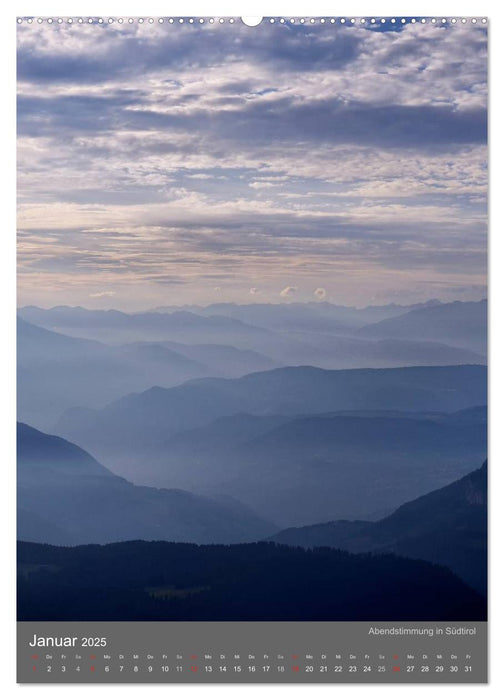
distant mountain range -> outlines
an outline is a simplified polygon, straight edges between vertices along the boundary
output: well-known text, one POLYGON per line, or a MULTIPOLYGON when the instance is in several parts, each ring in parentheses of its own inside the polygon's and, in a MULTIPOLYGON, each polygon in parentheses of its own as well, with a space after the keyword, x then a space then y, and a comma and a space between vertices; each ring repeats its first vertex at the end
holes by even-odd
MULTIPOLYGON (((19 317, 17 327, 18 373, 18 418, 42 429, 50 429, 63 411, 76 406, 99 408, 131 392, 140 392, 156 385, 167 387, 175 386, 193 378, 210 377, 232 378, 277 367, 283 363, 255 350, 241 349, 228 345, 206 343, 191 345, 169 341, 147 341, 116 345, 66 335, 32 324, 19 317)), ((350 356, 353 364, 367 364, 414 364, 423 357, 427 365, 436 358, 441 364, 453 360, 457 362, 480 362, 484 359, 476 354, 424 343, 419 351, 418 344, 401 341, 402 349, 389 347, 390 341, 359 341, 320 336, 317 342, 294 339, 296 358, 313 358, 314 353, 322 365, 346 365, 350 356)), ((287 354, 293 354, 291 346, 287 354)))
POLYGON ((473 406, 486 404, 486 366, 413 367, 389 369, 325 370, 312 367, 288 367, 265 372, 253 373, 237 379, 208 378, 193 380, 169 389, 154 387, 142 393, 132 394, 112 403, 100 411, 73 410, 64 415, 58 425, 58 431, 73 440, 84 442, 84 435, 97 445, 115 443, 118 431, 121 440, 128 437, 123 433, 127 430, 133 444, 145 442, 149 444, 164 443, 166 438, 182 430, 202 425, 220 416, 243 412, 265 415, 271 414, 302 415, 344 410, 454 411, 473 406))
POLYGON ((277 366, 272 360, 255 352, 222 345, 191 346, 174 343, 158 343, 146 342, 114 346, 95 341, 65 335, 37 326, 18 318, 17 329, 18 373, 18 418, 46 429, 52 426, 62 412, 76 405, 98 408, 132 391, 142 391, 154 385, 173 386, 192 378, 210 376, 236 377, 255 371, 267 370, 277 366))
POLYGON ((226 316, 217 316, 205 317, 185 311, 178 311, 168 314, 149 312, 130 314, 114 310, 91 310, 80 307, 59 306, 47 310, 36 307, 24 307, 19 310, 19 315, 28 322, 71 335, 98 340, 103 342, 126 343, 149 340, 154 341, 167 340, 184 343, 207 343, 228 344, 237 347, 247 347, 269 337, 268 331, 226 316))
POLYGON ((467 583, 485 595, 487 587, 487 465, 486 460, 482 467, 447 486, 403 505, 389 516, 377 522, 353 521, 338 521, 285 530, 271 537, 272 541, 293 546, 312 547, 328 546, 353 552, 393 553, 411 558, 420 559, 447 566, 467 583))
POLYGON ((393 555, 357 555, 326 548, 309 551, 270 543, 201 546, 160 542, 143 542, 133 541, 102 546, 58 547, 22 542, 18 543, 18 620, 182 620, 186 621, 265 620, 392 620, 396 621, 449 620, 486 620, 486 603, 484 597, 475 592, 447 569, 423 561, 400 558, 393 555))
MULTIPOLYGON (((134 360, 138 382, 151 376, 151 384, 168 386, 194 376, 237 376, 278 366, 309 365, 330 369, 485 363, 486 303, 459 302, 455 305, 433 302, 405 307, 394 305, 356 309, 324 303, 290 304, 214 305, 207 307, 169 307, 168 311, 128 314, 114 310, 106 311, 63 306, 46 309, 25 306, 19 310, 20 317, 30 323, 59 333, 93 340, 118 346, 128 344, 127 352, 118 354, 118 367, 134 360), (408 327, 404 331, 378 332, 371 324, 391 322, 396 319, 410 319, 408 327), (176 355, 169 355, 165 349, 171 349, 176 355), (418 314, 418 328, 413 328, 418 314), (140 344, 147 344, 149 349, 142 349, 140 344), (199 364, 196 368, 188 360, 199 364)), ((109 400, 129 391, 131 382, 124 382, 123 391, 118 393, 113 383, 109 391, 109 400)), ((36 373, 29 379, 36 382, 36 373)))
POLYGON ((485 407, 474 421, 466 416, 467 426, 430 418, 430 414, 451 412, 486 404, 486 368, 481 366, 330 371, 306 367, 288 368, 253 374, 234 380, 212 379, 195 380, 171 389, 156 388, 123 398, 100 411, 77 409, 65 412, 54 431, 91 452, 121 475, 139 483, 181 487, 199 491, 227 493, 243 501, 267 519, 284 526, 317 522, 320 518, 363 517, 384 514, 405 501, 458 478, 486 455, 485 407))
POLYGON ((402 315, 380 321, 362 328, 357 332, 360 337, 386 339, 430 340, 467 349, 479 353, 486 354, 487 342, 487 301, 483 300, 479 302, 456 302, 425 308, 414 309, 402 315))
POLYGON ((145 450, 142 461, 132 455, 129 461, 121 460, 124 469, 129 468, 147 483, 165 486, 169 484, 207 492, 220 491, 231 494, 268 519, 287 524, 304 524, 337 517, 378 518, 409 499, 450 482, 465 473, 486 456, 486 406, 452 414, 438 414, 385 411, 344 412, 300 417, 236 415, 222 417, 202 427, 178 433, 158 449, 145 450))
POLYGON ((182 310, 204 316, 220 315, 225 316, 258 326, 272 329, 325 332, 333 333, 338 330, 356 328, 407 313, 413 309, 434 307, 441 304, 440 300, 433 299, 426 302, 409 305, 400 305, 394 304, 369 306, 360 308, 337 305, 325 301, 301 303, 290 302, 277 304, 269 303, 238 304, 228 303, 217 303, 206 306, 190 305, 182 307, 170 306, 158 307, 152 310, 159 313, 171 313, 182 310))
POLYGON ((23 424, 18 424, 18 479, 17 486, 18 508, 18 538, 56 544, 103 543, 136 538, 173 540, 181 542, 220 543, 252 541, 271 534, 274 530, 274 526, 253 514, 250 510, 230 497, 204 497, 178 489, 160 489, 136 486, 112 473, 83 450, 61 438, 45 434, 23 424))

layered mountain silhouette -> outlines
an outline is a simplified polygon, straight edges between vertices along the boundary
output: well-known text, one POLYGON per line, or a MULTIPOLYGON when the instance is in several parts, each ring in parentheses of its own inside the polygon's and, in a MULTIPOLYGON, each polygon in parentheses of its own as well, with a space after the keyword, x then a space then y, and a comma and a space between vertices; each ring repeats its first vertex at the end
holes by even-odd
POLYGON ((18 620, 219 620, 324 620, 486 620, 486 600, 447 569, 423 561, 406 559, 390 555, 357 555, 326 548, 307 550, 268 543, 221 546, 132 541, 101 546, 59 547, 22 542, 18 543, 18 620))
POLYGON ((129 395, 98 411, 73 410, 66 413, 58 424, 58 431, 63 435, 84 443, 84 436, 97 445, 124 439, 129 435, 132 442, 145 441, 154 444, 181 430, 202 425, 220 416, 241 412, 294 415, 346 410, 454 411, 476 405, 486 404, 486 366, 412 367, 377 370, 324 370, 313 367, 287 367, 266 372, 254 373, 232 380, 207 378, 188 382, 173 388, 154 387, 142 393, 129 395))
POLYGON ((173 343, 169 344, 146 342, 114 346, 95 341, 69 336, 39 327, 18 317, 17 332, 18 366, 18 419, 47 428, 52 426, 62 412, 76 405, 98 408, 132 391, 141 391, 157 384, 169 387, 195 377, 214 376, 236 377, 254 371, 273 368, 276 364, 266 357, 254 352, 221 345, 192 346, 173 343))
POLYGON ((152 453, 143 475, 148 482, 163 486, 169 481, 178 486, 193 489, 197 486, 209 492, 214 488, 232 494, 269 519, 288 524, 306 524, 320 521, 321 517, 363 517, 375 519, 408 500, 437 487, 450 483, 484 458, 486 453, 486 406, 450 414, 433 414, 398 412, 347 412, 299 417, 238 415, 220 418, 208 425, 178 434, 169 440, 162 451, 152 453))
POLYGON ((390 552, 447 566, 470 585, 484 594, 487 587, 487 465, 486 460, 482 467, 451 484, 403 505, 389 516, 377 522, 351 521, 338 521, 285 530, 269 538, 276 542, 293 546, 312 547, 328 546, 353 552, 390 552))
POLYGON ((412 310, 403 315, 397 316, 364 327, 359 330, 358 334, 363 337, 406 339, 413 340, 417 339, 437 341, 469 349, 479 353, 486 353, 487 339, 487 301, 483 300, 479 302, 456 302, 412 310))
POLYGON ((260 342, 261 338, 267 338, 269 334, 267 330, 224 316, 214 316, 206 317, 186 311, 179 310, 168 314, 149 312, 128 314, 117 310, 91 310, 81 307, 58 306, 47 310, 31 306, 20 309, 19 314, 26 321, 68 334, 104 342, 125 343, 149 340, 154 341, 169 340, 184 343, 216 343, 248 348, 253 342, 260 342))
POLYGON ((191 305, 180 308, 172 306, 157 307, 154 311, 161 313, 172 313, 179 310, 183 310, 205 316, 217 315, 230 317, 254 325, 272 329, 334 333, 338 333, 403 314, 415 309, 435 306, 442 303, 434 299, 423 303, 408 305, 389 304, 382 306, 376 305, 359 308, 337 305, 325 301, 298 303, 294 302, 277 304, 269 303, 240 304, 228 303, 216 303, 206 306, 191 305))
POLYGON ((479 419, 465 426, 443 422, 443 416, 430 420, 432 412, 452 411, 486 403, 486 369, 481 366, 379 370, 327 371, 309 367, 289 368, 251 375, 235 380, 203 379, 169 389, 156 388, 115 402, 101 411, 73 410, 66 413, 55 428, 57 433, 88 450, 120 474, 138 483, 226 493, 244 502, 266 518, 286 527, 345 517, 376 517, 417 496, 456 479, 486 456, 486 429, 479 419))
POLYGON ((42 433, 24 424, 18 424, 18 537, 34 541, 58 544, 101 543, 137 538, 206 543, 218 542, 222 543, 251 541, 272 533, 274 526, 253 514, 249 509, 231 498, 208 498, 177 489, 160 489, 136 486, 112 473, 83 450, 61 438, 42 433))
MULTIPOLYGON (((108 311, 62 306, 46 309, 25 306, 19 310, 20 316, 28 322, 69 335, 96 340, 117 345, 138 342, 169 344, 186 358, 191 354, 180 346, 200 346, 194 359, 215 368, 219 363, 212 345, 230 346, 236 350, 252 352, 260 356, 238 364, 234 371, 243 374, 276 366, 299 365, 313 365, 329 369, 372 367, 393 367, 411 365, 447 365, 485 362, 484 352, 464 345, 448 342, 442 334, 438 336, 417 334, 410 336, 367 336, 358 330, 367 324, 397 316, 413 310, 431 310, 444 305, 434 302, 406 307, 392 305, 359 309, 337 306, 323 302, 303 304, 212 305, 208 307, 170 307, 160 311, 129 314, 112 310, 108 311), (207 354, 202 346, 209 348, 207 354)), ((234 376, 228 366, 212 375, 234 376)), ((467 303, 461 303, 459 316, 463 319, 467 303)), ((467 311, 470 326, 472 309, 469 304, 467 311)))
POLYGON ((486 301, 443 303, 433 300, 420 304, 352 308, 326 303, 163 307, 149 312, 129 313, 62 306, 51 309, 23 307, 18 324, 18 486, 19 590, 19 619, 257 620, 486 619, 486 466, 469 474, 487 455, 486 301))

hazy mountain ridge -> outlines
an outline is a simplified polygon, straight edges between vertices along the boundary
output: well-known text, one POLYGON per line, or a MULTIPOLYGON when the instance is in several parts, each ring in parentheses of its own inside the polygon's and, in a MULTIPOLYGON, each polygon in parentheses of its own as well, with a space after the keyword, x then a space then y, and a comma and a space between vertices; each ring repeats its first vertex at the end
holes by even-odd
POLYGON ((169 389, 154 387, 145 392, 130 395, 110 404, 101 411, 68 411, 58 423, 56 432, 80 444, 92 445, 93 453, 100 454, 101 447, 108 444, 117 445, 129 436, 128 443, 139 445, 146 442, 150 445, 164 444, 167 438, 182 430, 203 425, 221 416, 242 412, 264 415, 273 414, 288 415, 322 413, 340 410, 426 410, 453 411, 486 403, 486 368, 481 365, 447 367, 412 367, 377 370, 373 369, 353 370, 324 370, 312 367, 290 367, 250 374, 237 379, 203 379, 193 380, 169 389))
POLYGON ((249 508, 243 507, 236 501, 205 497, 179 489, 161 489, 136 486, 109 471, 83 450, 61 438, 42 433, 24 424, 18 424, 18 538, 33 537, 37 525, 36 541, 69 544, 93 542, 101 543, 134 538, 155 538, 191 542, 231 542, 250 541, 271 533, 273 525, 256 516, 249 508))
POLYGON ((486 460, 481 468, 442 488, 401 506, 389 516, 377 522, 355 521, 338 521, 285 530, 268 539, 276 542, 293 546, 313 547, 328 546, 353 552, 389 552, 408 557, 422 559, 447 566, 470 585, 485 594, 487 585, 487 465, 486 460))
MULTIPOLYGON (((448 365, 486 362, 484 352, 447 342, 443 335, 431 337, 418 334, 414 337, 367 337, 358 330, 370 323, 416 309, 427 311, 451 305, 430 303, 405 307, 395 306, 353 309, 323 302, 312 304, 256 304, 243 306, 227 304, 187 310, 174 307, 167 312, 147 312, 128 314, 123 312, 90 310, 79 307, 56 307, 52 309, 25 307, 19 310, 20 316, 30 322, 73 336, 79 336, 115 344, 148 342, 162 344, 211 367, 220 366, 215 350, 208 349, 207 357, 196 350, 196 356, 192 355, 187 346, 229 345, 242 351, 257 353, 260 357, 235 369, 243 374, 275 366, 312 365, 330 369, 373 367, 392 367, 408 365, 448 365)), ((230 376, 229 368, 221 368, 217 373, 230 376)), ((464 326, 463 312, 459 325, 464 326)))
POLYGON ((407 500, 449 483, 483 460, 487 452, 484 408, 456 416, 434 416, 486 403, 486 368, 481 366, 330 371, 311 368, 285 368, 232 380, 201 379, 170 389, 154 388, 141 394, 128 396, 98 412, 76 410, 67 412, 59 422, 56 432, 96 454, 102 461, 136 483, 183 488, 208 493, 226 493, 241 500, 265 518, 284 525, 307 524, 324 518, 363 517, 388 512, 407 500))
MULTIPOLYGON (((480 363, 329 370, 314 366, 268 367, 276 361, 254 349, 144 338, 153 330, 163 335, 167 328, 184 334, 189 326, 206 337, 209 328, 240 329, 242 341, 274 345, 279 356, 288 351, 300 356, 317 351, 319 361, 345 362, 345 353, 354 352, 352 361, 360 363, 359 348, 380 348, 389 363, 401 351, 443 347, 429 341, 359 339, 340 335, 332 305, 304 305, 297 324, 298 305, 238 309, 248 322, 207 311, 208 317, 190 312, 130 314, 61 307, 45 312, 28 308, 28 315, 48 317, 51 323, 69 323, 116 338, 115 330, 138 333, 144 340, 116 345, 63 335, 19 320, 20 408, 54 417, 75 395, 84 397, 83 406, 66 410, 57 422, 56 432, 82 448, 97 456, 94 466, 103 472, 91 474, 87 458, 72 458, 73 476, 58 470, 59 460, 42 455, 42 473, 35 472, 25 453, 19 490, 21 521, 27 535, 45 532, 62 544, 143 537, 173 539, 202 542, 247 540, 270 535, 276 528, 346 519, 377 520, 403 503, 458 479, 486 456, 486 367, 480 363), (83 534, 74 528, 75 513, 94 509, 99 504, 101 521, 83 534), (102 408, 88 405, 116 392, 121 395, 102 408), (275 328, 253 326, 265 314, 275 328), (252 365, 266 365, 265 371, 245 372, 252 365), (215 372, 244 375, 231 377, 207 376, 215 372), (100 462, 109 465, 123 479, 102 467, 100 462), (120 392, 130 386, 133 393, 120 392)), ((398 322, 412 314, 455 313, 459 327, 465 310, 479 318, 483 304, 446 305, 433 303, 405 312, 399 307, 371 311, 398 322)))
MULTIPOLYGON (((311 302, 264 303, 243 304, 225 303, 215 303, 207 306, 187 305, 180 308, 190 312, 206 316, 217 314, 226 316, 264 327, 298 329, 324 330, 337 328, 346 329, 357 327, 405 313, 414 309, 427 307, 442 304, 439 300, 434 299, 422 303, 407 305, 390 304, 361 307, 352 307, 334 304, 326 301, 311 302)), ((152 310, 158 313, 169 313, 175 311, 179 307, 171 306, 161 306, 152 310)))
POLYGON ((221 418, 208 425, 175 435, 157 452, 153 450, 145 461, 149 466, 142 470, 142 477, 157 485, 173 484, 190 489, 196 487, 211 493, 216 487, 246 502, 265 517, 280 522, 303 524, 319 521, 323 513, 327 517, 369 517, 392 510, 403 502, 458 478, 486 456, 486 423, 478 412, 470 422, 467 414, 408 414, 404 418, 400 412, 352 412, 348 415, 330 414, 297 417, 275 416, 254 417, 241 414, 221 418))
POLYGON ((19 310, 19 315, 26 321, 72 335, 99 340, 103 342, 117 342, 124 343, 148 340, 154 341, 171 340, 183 342, 185 338, 192 342, 204 337, 208 343, 216 342, 222 344, 242 345, 255 338, 269 335, 266 330, 229 317, 215 315, 206 317, 186 311, 177 311, 167 314, 148 312, 130 314, 114 310, 107 311, 86 309, 82 307, 72 307, 61 306, 50 309, 42 309, 38 307, 24 307, 19 310))
POLYGON ((174 386, 194 377, 223 376, 233 377, 274 367, 275 362, 255 352, 220 345, 190 346, 180 344, 142 343, 113 346, 94 341, 68 336, 45 329, 18 318, 17 333, 18 369, 18 418, 45 428, 50 427, 62 412, 76 405, 98 408, 131 392, 146 390, 154 384, 161 384, 166 387, 174 386))
POLYGON ((366 326, 358 331, 358 335, 366 337, 383 338, 406 338, 410 340, 418 339, 439 341, 485 354, 487 345, 487 301, 483 300, 479 302, 454 302, 427 308, 415 309, 403 315, 388 319, 366 326))

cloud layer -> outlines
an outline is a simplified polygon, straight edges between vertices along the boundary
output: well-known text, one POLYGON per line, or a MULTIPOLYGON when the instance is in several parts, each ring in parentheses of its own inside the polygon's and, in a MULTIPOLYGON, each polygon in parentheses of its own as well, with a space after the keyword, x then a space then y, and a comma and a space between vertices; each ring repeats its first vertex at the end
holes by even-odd
POLYGON ((20 302, 27 303, 93 302, 135 308, 166 302, 244 301, 261 289, 261 299, 274 301, 289 288, 298 300, 318 298, 350 303, 416 297, 472 298, 486 283, 486 33, 483 27, 408 24, 399 31, 378 31, 366 27, 265 25, 253 29, 238 25, 137 25, 20 25, 18 46, 19 138, 19 268, 20 302))

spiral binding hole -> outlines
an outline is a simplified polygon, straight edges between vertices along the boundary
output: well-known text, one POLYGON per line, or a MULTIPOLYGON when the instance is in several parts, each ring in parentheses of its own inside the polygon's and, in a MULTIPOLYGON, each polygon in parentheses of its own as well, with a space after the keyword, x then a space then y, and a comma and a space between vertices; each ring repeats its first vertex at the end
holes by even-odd
MULTIPOLYGON (((306 18, 299 18, 271 17, 266 20, 270 25, 279 24, 308 24, 312 25, 319 24, 355 24, 375 26, 389 22, 393 25, 398 24, 403 25, 416 23, 447 26, 459 23, 464 25, 469 24, 475 25, 479 23, 484 25, 488 24, 488 18, 445 17, 401 18, 346 18, 342 17, 338 19, 334 17, 306 18)), ((17 24, 41 24, 46 23, 50 25, 76 24, 99 25, 117 23, 123 25, 125 21, 129 24, 154 24, 157 20, 152 17, 147 18, 143 17, 125 19, 121 17, 116 18, 110 17, 106 19, 93 17, 62 18, 22 17, 16 17, 17 24)), ((233 24, 240 23, 250 27, 257 27, 265 21, 263 17, 217 18, 188 18, 180 17, 176 19, 159 17, 157 23, 201 25, 205 23, 222 25, 226 23, 233 24)))

